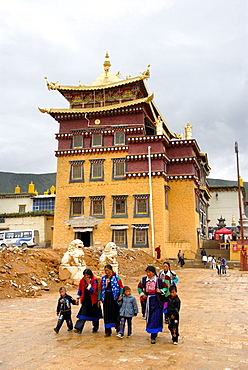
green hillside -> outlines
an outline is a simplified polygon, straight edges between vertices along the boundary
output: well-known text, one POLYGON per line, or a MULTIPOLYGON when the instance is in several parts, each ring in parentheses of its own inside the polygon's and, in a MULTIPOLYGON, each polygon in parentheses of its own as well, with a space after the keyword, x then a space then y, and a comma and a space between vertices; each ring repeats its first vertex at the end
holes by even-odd
POLYGON ((21 189, 21 193, 27 193, 28 189, 28 184, 32 181, 35 185, 35 190, 37 190, 40 195, 42 194, 53 185, 56 186, 56 173, 37 174, 33 174, 4 172, 0 172, 0 194, 10 193, 14 193, 15 185, 19 185, 21 189))
MULTIPOLYGON (((41 196, 42 194, 53 185, 56 187, 56 173, 34 174, 16 173, 4 172, 0 172, 0 194, 9 193, 14 193, 14 189, 17 184, 21 187, 21 193, 26 193, 28 189, 28 185, 31 181, 35 184, 35 188, 41 196)), ((208 178, 209 186, 237 186, 237 181, 231 181, 227 180, 215 179, 208 178)), ((244 182, 244 186, 246 191, 246 199, 248 196, 248 182, 244 182)))

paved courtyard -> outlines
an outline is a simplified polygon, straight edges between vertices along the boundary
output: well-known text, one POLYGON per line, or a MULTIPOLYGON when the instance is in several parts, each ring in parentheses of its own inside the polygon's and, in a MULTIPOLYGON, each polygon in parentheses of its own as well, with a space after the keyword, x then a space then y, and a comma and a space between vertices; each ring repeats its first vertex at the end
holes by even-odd
MULTIPOLYGON (((168 368, 179 369, 219 369, 248 369, 248 272, 242 272, 235 270, 228 270, 227 276, 218 276, 215 270, 203 269, 187 269, 177 270, 180 280, 178 284, 178 293, 182 302, 180 322, 179 346, 173 346, 167 327, 160 333, 156 345, 150 345, 149 335, 145 331, 145 322, 139 314, 133 321, 133 337, 120 340, 114 335, 109 338, 104 338, 103 324, 101 320, 99 333, 95 334, 91 333, 91 324, 88 322, 82 335, 78 335, 72 332, 67 332, 65 324, 58 335, 53 331, 57 318, 55 312, 58 293, 48 293, 37 299, 25 298, 1 301, 0 369, 92 369, 112 369, 116 368, 129 369, 164 369, 168 368)), ((124 283, 130 285, 133 289, 133 294, 138 298, 136 287, 139 279, 123 277, 124 283)), ((69 288, 68 293, 76 297, 76 289, 69 288)), ((73 318, 75 323, 75 316, 79 308, 73 305, 73 318)))

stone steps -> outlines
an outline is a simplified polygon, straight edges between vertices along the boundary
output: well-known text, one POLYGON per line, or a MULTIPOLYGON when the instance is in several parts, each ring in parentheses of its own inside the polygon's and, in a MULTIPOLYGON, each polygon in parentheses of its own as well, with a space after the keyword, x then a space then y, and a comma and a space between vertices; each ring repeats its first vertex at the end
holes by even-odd
MULTIPOLYGON (((203 263, 200 258, 195 258, 197 259, 190 259, 192 260, 185 259, 185 265, 182 267, 191 268, 203 268, 203 263)), ((227 260, 227 264, 230 269, 234 269, 239 270, 240 268, 240 262, 238 261, 233 261, 227 260)), ((169 259, 170 264, 172 269, 175 268, 180 268, 179 264, 177 263, 177 259, 169 259)), ((207 267, 208 269, 208 266, 207 267)))

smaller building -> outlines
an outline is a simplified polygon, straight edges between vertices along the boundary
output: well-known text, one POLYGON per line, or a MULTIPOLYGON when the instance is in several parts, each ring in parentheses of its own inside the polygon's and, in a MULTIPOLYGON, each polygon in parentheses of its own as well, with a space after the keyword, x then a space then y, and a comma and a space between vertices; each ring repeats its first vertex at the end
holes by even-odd
POLYGON ((53 186, 42 195, 38 195, 38 193, 35 189, 35 185, 31 182, 28 186, 28 193, 21 193, 20 187, 16 185, 14 193, 0 194, 0 230, 14 230, 37 229, 39 232, 40 247, 49 247, 52 243, 53 225, 54 221, 55 191, 55 187, 53 186))
MULTIPOLYGON (((218 223, 220 216, 225 219, 226 227, 230 228, 239 225, 239 220, 240 216, 239 211, 238 188, 238 185, 234 185, 234 180, 232 185, 228 185, 228 180, 224 186, 222 179, 222 184, 218 185, 211 184, 212 181, 216 182, 219 180, 209 180, 210 187, 209 188, 211 196, 209 201, 208 216, 209 223, 208 224, 209 228, 216 228, 218 223)), ((245 186, 242 186, 241 189, 242 197, 241 201, 242 209, 242 214, 245 214, 246 196, 245 186)))

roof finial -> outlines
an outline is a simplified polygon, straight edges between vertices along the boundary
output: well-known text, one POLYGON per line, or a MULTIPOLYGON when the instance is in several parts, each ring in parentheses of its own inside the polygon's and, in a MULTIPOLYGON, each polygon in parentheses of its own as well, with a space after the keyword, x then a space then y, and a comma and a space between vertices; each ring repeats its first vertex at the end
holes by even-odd
POLYGON ((111 66, 111 64, 109 58, 108 52, 106 52, 105 59, 105 60, 103 64, 105 73, 106 78, 107 76, 107 75, 111 66))
POLYGON ((188 140, 192 139, 192 132, 193 126, 190 126, 192 125, 188 122, 184 128, 185 132, 185 139, 188 140))

